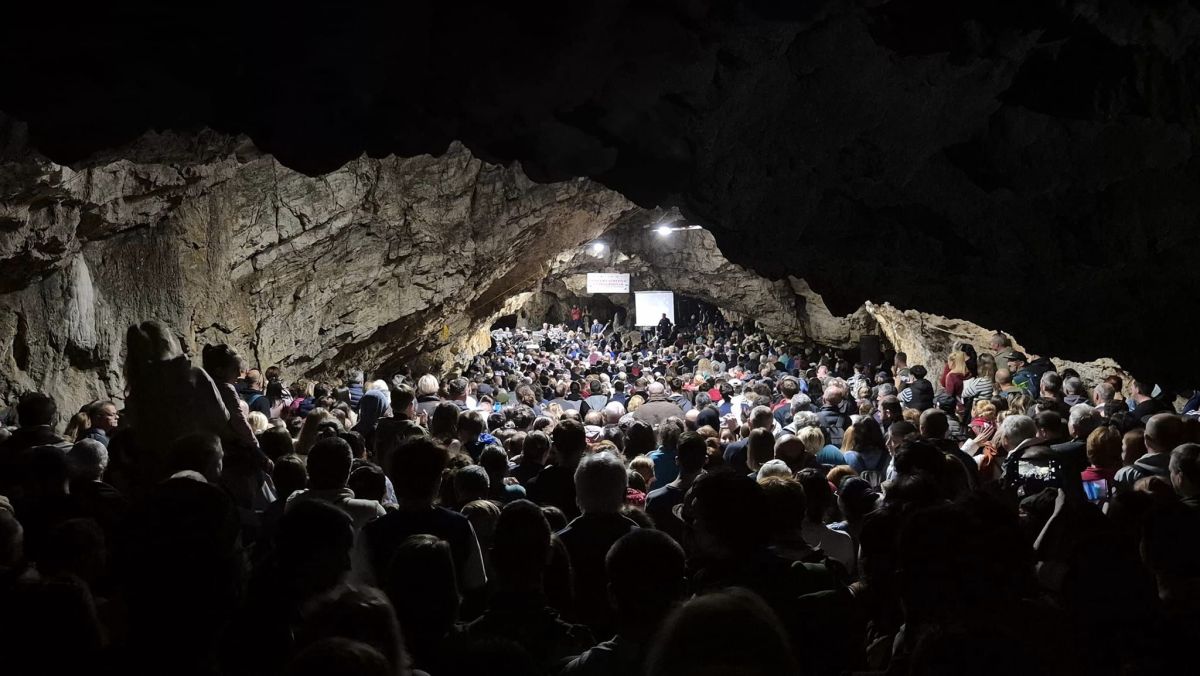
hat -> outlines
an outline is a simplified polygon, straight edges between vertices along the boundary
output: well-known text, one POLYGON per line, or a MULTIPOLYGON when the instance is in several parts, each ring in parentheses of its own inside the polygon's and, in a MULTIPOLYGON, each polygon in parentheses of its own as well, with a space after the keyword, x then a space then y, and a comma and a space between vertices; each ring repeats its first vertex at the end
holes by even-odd
POLYGON ((1014 361, 1027 362, 1027 358, 1025 354, 1017 351, 1010 351, 1005 357, 1005 361, 1014 361))
POLYGON ((586 439, 589 443, 593 443, 599 440, 603 431, 600 426, 592 425, 588 425, 584 427, 586 439))
POLYGON ((482 396, 488 396, 493 393, 493 389, 490 385, 486 384, 480 384, 477 389, 478 394, 482 396))

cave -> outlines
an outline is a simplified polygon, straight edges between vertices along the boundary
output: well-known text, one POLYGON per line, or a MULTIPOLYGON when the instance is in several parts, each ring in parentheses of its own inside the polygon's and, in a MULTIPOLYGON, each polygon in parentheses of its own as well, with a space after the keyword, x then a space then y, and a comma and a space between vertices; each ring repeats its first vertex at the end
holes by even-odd
MULTIPOLYGON (((1031 353, 1122 369, 1171 387, 1190 389, 1200 371, 1188 354, 1193 326, 1187 292, 1198 280, 1189 256, 1199 248, 1191 141, 1196 125, 1189 72, 1190 32, 1166 37, 1148 27, 1163 17, 1192 16, 1186 3, 1087 10, 1042 3, 979 3, 960 8, 895 0, 883 3, 653 2, 507 8, 457 1, 435 11, 419 3, 287 19, 286 31, 270 30, 271 12, 250 12, 236 29, 188 5, 148 12, 94 8, 53 19, 37 6, 6 26, 1 51, 14 76, 0 96, 0 293, 4 395, 38 387, 83 399, 121 396, 120 329, 153 314, 176 325, 186 346, 225 341, 266 362, 318 375, 356 363, 384 371, 420 354, 431 365, 449 365, 478 341, 480 327, 586 267, 571 253, 607 236, 627 239, 633 268, 645 246, 633 236, 666 221, 701 226, 697 241, 753 293, 769 294, 763 327, 840 346, 866 331, 937 359, 946 348, 926 334, 1007 332, 1031 353), (102 72, 75 67, 80 56, 101 48, 107 56, 102 72), (40 51, 49 25, 68 51, 40 51), (466 24, 453 19, 456 8, 474 15, 466 24), (456 50, 437 49, 453 34, 456 50)), ((658 261, 638 272, 670 276, 669 266, 710 261, 658 261)))

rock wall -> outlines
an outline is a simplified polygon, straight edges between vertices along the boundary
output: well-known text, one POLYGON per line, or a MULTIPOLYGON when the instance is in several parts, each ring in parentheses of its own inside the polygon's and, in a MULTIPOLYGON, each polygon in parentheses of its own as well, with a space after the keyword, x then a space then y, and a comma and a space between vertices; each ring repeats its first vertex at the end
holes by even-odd
MULTIPOLYGON (((980 352, 987 350, 995 330, 984 328, 972 322, 911 310, 900 310, 886 303, 878 304, 867 302, 863 309, 876 321, 880 334, 888 340, 897 351, 906 353, 910 365, 924 364, 932 374, 940 374, 942 366, 955 345, 963 343, 971 344, 980 352)), ((1086 384, 1093 385, 1114 374, 1122 377, 1127 395, 1133 378, 1117 362, 1106 357, 1084 362, 1062 359, 1051 356, 1052 360, 1060 371, 1067 368, 1075 369, 1086 384)), ((1013 346, 1032 359, 1045 355, 1030 352, 1011 334, 1005 333, 1012 341, 1013 346)))
POLYGON ((122 398, 124 331, 132 323, 154 317, 170 323, 193 355, 206 342, 228 342, 257 364, 280 364, 292 374, 330 374, 350 365, 388 369, 421 353, 427 365, 451 359, 477 343, 479 332, 513 295, 530 287, 546 272, 546 262, 642 212, 618 194, 586 179, 537 185, 517 167, 487 164, 456 143, 441 157, 357 159, 330 174, 313 179, 288 169, 241 139, 208 134, 148 137, 110 157, 98 157, 73 170, 11 144, 0 165, 0 376, 0 393, 7 397, 31 388, 52 393, 67 411, 95 398, 122 398))

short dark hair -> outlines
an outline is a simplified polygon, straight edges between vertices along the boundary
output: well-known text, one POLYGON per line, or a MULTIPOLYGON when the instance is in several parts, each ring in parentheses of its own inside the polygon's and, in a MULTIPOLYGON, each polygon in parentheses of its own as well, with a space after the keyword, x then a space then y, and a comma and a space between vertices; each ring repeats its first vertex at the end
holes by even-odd
POLYGON ((679 441, 676 447, 677 462, 681 471, 691 473, 701 471, 707 459, 707 445, 704 437, 694 432, 686 432, 678 436, 679 441))
POLYGON ((257 435, 258 442, 263 452, 273 461, 293 453, 294 449, 294 443, 291 436, 287 430, 278 427, 272 426, 257 435))
POLYGON ((418 500, 432 500, 436 494, 443 471, 449 461, 449 453, 446 447, 429 437, 420 436, 407 439, 391 455, 391 464, 388 470, 397 497, 418 500))
POLYGON ((29 427, 41 425, 53 425, 57 414, 57 406, 55 401, 51 396, 36 392, 29 392, 22 396, 17 405, 18 421, 21 427, 29 427))
POLYGON ((925 366, 919 364, 910 368, 910 374, 916 379, 921 379, 925 378, 928 372, 925 366))
POLYGON ((353 457, 351 446, 344 439, 337 437, 325 437, 318 440, 309 451, 307 465, 310 487, 314 489, 331 489, 344 487, 348 479, 353 457))
POLYGON ((1171 471, 1179 473, 1196 488, 1200 488, 1200 444, 1192 443, 1186 443, 1175 448, 1171 453, 1169 464, 1171 471))
POLYGON ((406 385, 401 384, 391 389, 391 406, 394 411, 401 411, 408 408, 415 400, 416 394, 412 388, 406 385))
POLYGON ((560 456, 581 453, 586 449, 586 435, 583 425, 576 420, 566 419, 559 422, 550 435, 560 456))

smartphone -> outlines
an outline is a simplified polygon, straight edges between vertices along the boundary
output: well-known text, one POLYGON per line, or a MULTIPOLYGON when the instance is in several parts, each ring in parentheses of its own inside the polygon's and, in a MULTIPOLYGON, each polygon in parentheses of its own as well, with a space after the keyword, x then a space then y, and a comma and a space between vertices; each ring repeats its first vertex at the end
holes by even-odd
POLYGON ((1107 480, 1103 479, 1082 482, 1084 493, 1088 500, 1094 504, 1099 504, 1108 500, 1111 496, 1112 489, 1107 480))

